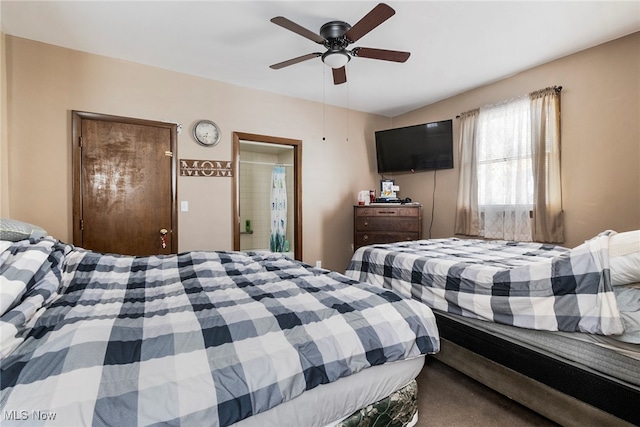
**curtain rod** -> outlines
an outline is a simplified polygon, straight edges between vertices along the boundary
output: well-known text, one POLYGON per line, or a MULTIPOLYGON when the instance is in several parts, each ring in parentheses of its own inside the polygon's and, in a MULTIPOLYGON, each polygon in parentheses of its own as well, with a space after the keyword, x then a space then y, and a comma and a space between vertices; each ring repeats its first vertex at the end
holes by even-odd
MULTIPOLYGON (((553 86, 549 88, 551 88, 555 90, 556 92, 560 92, 561 91, 563 87, 561 86, 553 86)), ((456 119, 458 119, 462 116, 461 115, 466 113, 467 112, 456 115, 456 119)), ((473 110, 468 110, 471 111, 473 110)))
POLYGON ((260 165, 275 166, 291 167, 295 166, 293 164, 289 164, 272 162, 248 161, 250 160, 240 160, 239 163, 246 164, 260 165))

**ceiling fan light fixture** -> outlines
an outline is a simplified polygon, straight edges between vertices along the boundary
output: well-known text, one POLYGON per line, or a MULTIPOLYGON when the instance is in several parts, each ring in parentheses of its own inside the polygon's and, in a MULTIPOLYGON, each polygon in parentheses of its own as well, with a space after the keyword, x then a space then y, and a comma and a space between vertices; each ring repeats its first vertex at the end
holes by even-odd
POLYGON ((340 68, 346 65, 350 60, 350 56, 344 51, 328 51, 322 55, 322 60, 325 64, 334 69, 340 68))
POLYGON ((271 22, 308 39, 326 48, 325 53, 315 52, 271 65, 271 69, 279 69, 314 58, 321 57, 324 64, 332 68, 333 81, 336 86, 347 82, 346 73, 346 65, 352 57, 357 57, 396 62, 405 62, 409 57, 409 52, 371 48, 356 47, 348 50, 349 45, 357 41, 394 15, 395 11, 389 6, 383 3, 379 3, 368 13, 353 26, 343 21, 330 21, 321 26, 319 35, 284 17, 280 16, 273 18, 271 22))

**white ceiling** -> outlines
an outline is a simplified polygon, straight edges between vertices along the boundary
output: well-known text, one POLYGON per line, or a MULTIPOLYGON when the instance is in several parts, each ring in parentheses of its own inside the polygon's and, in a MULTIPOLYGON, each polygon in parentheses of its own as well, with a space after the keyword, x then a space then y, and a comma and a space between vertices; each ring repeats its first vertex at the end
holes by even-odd
POLYGON ((640 30, 640 1, 391 1, 387 2, 397 13, 351 46, 410 51, 412 56, 403 64, 355 57, 347 66, 348 84, 333 86, 331 70, 317 58, 279 70, 270 70, 269 65, 309 53, 323 51, 322 46, 270 22, 271 17, 283 16, 316 33, 329 20, 342 20, 354 25, 379 2, 373 1, 13 1, 1 0, 0 8, 2 31, 7 34, 244 86, 392 117, 570 54, 640 30))

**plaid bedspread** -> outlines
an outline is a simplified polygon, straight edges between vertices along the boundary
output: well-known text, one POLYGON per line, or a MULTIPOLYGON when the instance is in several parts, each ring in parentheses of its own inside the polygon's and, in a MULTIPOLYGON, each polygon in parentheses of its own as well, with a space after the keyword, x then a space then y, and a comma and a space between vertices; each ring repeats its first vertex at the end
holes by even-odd
POLYGON ((59 266, 66 252, 70 250, 70 246, 61 244, 53 240, 42 240, 38 245, 29 240, 23 240, 16 243, 0 240, 0 359, 12 352, 24 339, 25 332, 33 321, 41 313, 44 306, 58 296, 58 289, 60 282, 60 271, 59 266))
MULTIPOLYGON (((39 287, 38 277, 47 279, 45 288, 56 282, 57 287, 39 299, 34 316, 17 316, 28 291, 22 292, 1 316, 0 327, 9 332, 2 336, 20 344, 1 360, 0 412, 3 425, 99 425, 124 426, 158 424, 169 425, 228 425, 275 406, 317 386, 377 365, 439 351, 439 341, 433 313, 426 306, 396 293, 276 255, 245 254, 232 252, 193 252, 170 256, 140 257, 105 255, 77 249, 45 239, 15 250, 16 243, 2 248, 29 258, 33 251, 43 263, 22 262, 11 257, 11 276, 34 277, 33 290, 39 287)), ((3 291, 6 283, 3 269, 3 291)))
POLYGON ((362 247, 355 252, 346 273, 349 277, 394 290, 423 302, 431 308, 456 314, 525 328, 556 331, 577 331, 594 334, 610 335, 623 333, 623 327, 609 276, 608 245, 609 233, 606 232, 571 250, 547 244, 467 240, 454 238, 414 241, 362 247))

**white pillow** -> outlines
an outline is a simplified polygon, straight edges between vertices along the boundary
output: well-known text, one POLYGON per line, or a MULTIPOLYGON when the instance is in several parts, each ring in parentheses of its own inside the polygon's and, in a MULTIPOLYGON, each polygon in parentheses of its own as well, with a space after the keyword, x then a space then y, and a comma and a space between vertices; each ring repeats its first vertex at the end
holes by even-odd
POLYGON ((636 230, 628 232, 618 233, 610 237, 609 242, 610 273, 612 285, 616 286, 629 284, 636 282, 640 282, 640 230, 636 230))

